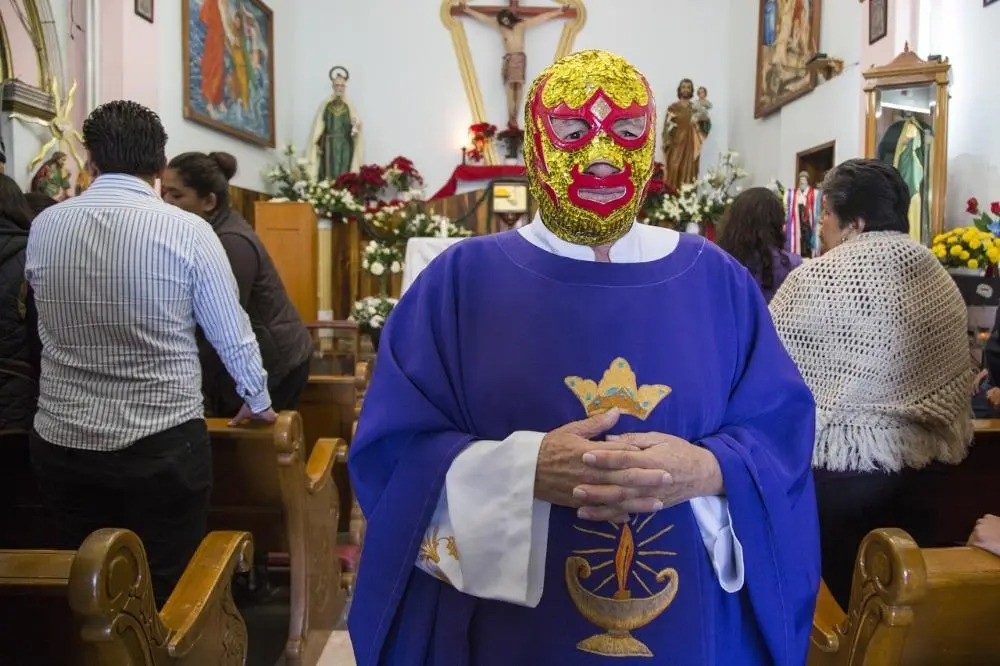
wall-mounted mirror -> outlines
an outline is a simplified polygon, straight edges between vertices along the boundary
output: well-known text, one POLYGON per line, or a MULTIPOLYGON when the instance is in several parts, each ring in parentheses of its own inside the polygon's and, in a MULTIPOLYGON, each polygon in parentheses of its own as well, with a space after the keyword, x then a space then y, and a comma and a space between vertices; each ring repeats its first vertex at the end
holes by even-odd
POLYGON ((866 157, 879 159, 895 166, 909 186, 911 197, 909 213, 910 237, 926 245, 944 228, 944 216, 947 179, 948 95, 950 64, 947 59, 935 58, 924 60, 909 50, 908 44, 902 53, 886 65, 874 67, 863 73, 867 98, 866 129, 866 157))

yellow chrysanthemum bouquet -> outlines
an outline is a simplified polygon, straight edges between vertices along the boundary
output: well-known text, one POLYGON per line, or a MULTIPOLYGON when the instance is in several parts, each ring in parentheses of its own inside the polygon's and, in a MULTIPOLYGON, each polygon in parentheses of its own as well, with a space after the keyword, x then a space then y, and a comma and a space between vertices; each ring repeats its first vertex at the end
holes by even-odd
POLYGON ((973 270, 985 270, 991 265, 995 266, 1000 260, 1000 240, 991 233, 973 226, 967 226, 954 229, 935 237, 932 244, 931 250, 943 265, 948 268, 961 268, 973 270))

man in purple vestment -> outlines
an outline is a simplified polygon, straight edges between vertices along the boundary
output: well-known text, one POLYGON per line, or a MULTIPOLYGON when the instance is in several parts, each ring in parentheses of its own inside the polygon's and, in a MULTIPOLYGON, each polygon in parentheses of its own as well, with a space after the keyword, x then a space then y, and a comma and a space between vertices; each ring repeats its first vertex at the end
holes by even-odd
POLYGON ((777 337, 760 292, 746 269, 702 238, 634 222, 653 170, 655 109, 648 81, 626 61, 607 52, 585 50, 556 62, 534 81, 525 107, 525 160, 540 216, 521 229, 459 242, 430 264, 406 293, 387 323, 348 465, 368 526, 349 626, 358 665, 426 666, 672 663, 683 666, 804 663, 819 577, 818 533, 811 466, 815 403, 777 337))

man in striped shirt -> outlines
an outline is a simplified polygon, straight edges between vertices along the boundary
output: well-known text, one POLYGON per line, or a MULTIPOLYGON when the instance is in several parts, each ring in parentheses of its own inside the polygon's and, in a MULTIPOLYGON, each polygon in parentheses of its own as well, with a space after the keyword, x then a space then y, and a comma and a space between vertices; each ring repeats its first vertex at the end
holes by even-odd
POLYGON ((89 533, 103 527, 125 527, 138 533, 147 549, 157 601, 163 604, 204 534, 212 479, 211 454, 203 413, 199 358, 194 329, 199 325, 218 353, 246 402, 234 421, 274 419, 259 349, 247 315, 239 304, 237 286, 226 255, 211 227, 198 217, 162 202, 151 185, 165 167, 166 132, 156 114, 135 102, 115 101, 94 109, 83 125, 83 137, 96 178, 87 192, 41 213, 32 224, 26 255, 26 275, 35 295, 42 352, 39 404, 31 440, 32 463, 44 497, 59 525, 64 548, 76 548, 89 533))

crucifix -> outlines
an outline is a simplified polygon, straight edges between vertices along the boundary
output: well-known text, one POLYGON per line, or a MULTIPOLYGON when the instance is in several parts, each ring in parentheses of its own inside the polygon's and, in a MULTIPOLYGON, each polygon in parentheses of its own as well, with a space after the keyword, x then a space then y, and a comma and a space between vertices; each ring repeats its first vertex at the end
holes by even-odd
POLYGON ((518 127, 521 99, 524 89, 526 74, 526 56, 524 50, 524 34, 527 29, 557 18, 577 19, 577 9, 565 4, 558 8, 533 7, 521 6, 519 0, 507 0, 507 6, 480 6, 470 7, 464 1, 452 6, 450 10, 451 17, 469 16, 498 31, 503 41, 505 51, 501 73, 507 96, 508 116, 508 126, 514 128, 518 127))

